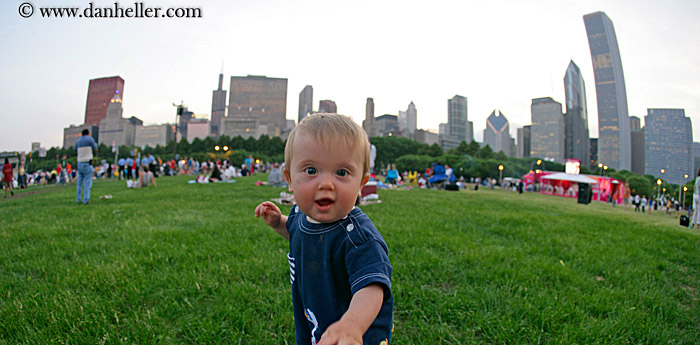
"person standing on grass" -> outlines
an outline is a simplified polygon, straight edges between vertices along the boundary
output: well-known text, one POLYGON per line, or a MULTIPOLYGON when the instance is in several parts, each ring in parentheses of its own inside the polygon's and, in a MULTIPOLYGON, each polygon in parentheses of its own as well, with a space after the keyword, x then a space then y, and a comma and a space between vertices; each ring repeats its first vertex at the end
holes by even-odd
POLYGON ((356 197, 369 178, 369 141, 363 129, 348 117, 336 114, 318 114, 305 117, 290 133, 285 149, 285 167, 283 171, 296 202, 288 216, 284 216, 274 203, 267 200, 256 207, 255 216, 260 217, 279 234, 289 241, 290 251, 287 256, 290 266, 296 343, 300 345, 363 344, 379 345, 391 343, 393 303, 391 284, 392 267, 389 262, 387 245, 368 216, 355 206, 356 197))
POLYGON ((11 194, 11 196, 14 196, 12 178, 13 172, 13 168, 11 164, 9 163, 9 159, 5 157, 5 161, 2 170, 3 177, 2 182, 5 193, 4 198, 6 198, 8 190, 11 194))
POLYGON ((694 184, 693 195, 693 214, 691 224, 691 228, 695 228, 693 227, 697 224, 700 228, 700 210, 697 209, 700 208, 700 168, 694 184))
POLYGON ((89 129, 83 129, 81 138, 74 144, 74 148, 77 152, 78 172, 76 200, 79 204, 81 201, 81 191, 82 193, 82 204, 90 204, 90 193, 92 185, 92 180, 94 169, 92 165, 93 156, 93 152, 96 153, 98 148, 94 139, 89 134, 89 129))

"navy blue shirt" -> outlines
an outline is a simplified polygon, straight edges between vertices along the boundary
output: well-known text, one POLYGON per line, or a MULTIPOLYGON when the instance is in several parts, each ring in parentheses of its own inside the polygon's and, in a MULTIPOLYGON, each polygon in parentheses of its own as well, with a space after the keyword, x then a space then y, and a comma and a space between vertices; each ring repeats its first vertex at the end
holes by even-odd
POLYGON ((378 315, 363 337, 363 344, 378 345, 383 341, 390 342, 393 325, 392 315, 393 309, 393 296, 391 290, 392 267, 388 258, 388 248, 383 238, 369 218, 356 206, 345 218, 335 222, 318 224, 310 222, 295 204, 291 211, 286 224, 289 234, 290 251, 288 258, 290 265, 296 341, 297 345, 314 345, 329 326, 339 320, 347 310, 354 293, 371 284, 379 284, 384 289, 384 300, 378 315))

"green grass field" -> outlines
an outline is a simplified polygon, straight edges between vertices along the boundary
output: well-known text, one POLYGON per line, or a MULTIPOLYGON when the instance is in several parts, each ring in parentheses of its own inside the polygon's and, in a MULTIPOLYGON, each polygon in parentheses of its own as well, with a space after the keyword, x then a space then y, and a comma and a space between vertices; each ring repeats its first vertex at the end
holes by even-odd
MULTIPOLYGON (((678 219, 657 213, 647 215, 600 203, 579 206, 574 199, 482 189, 456 192, 424 190, 379 191, 383 203, 363 207, 387 241, 394 270, 393 289, 395 300, 394 344, 700 344, 700 231, 679 227, 678 219)), ((257 203, 278 196, 282 188, 256 187, 257 176, 229 184, 189 185, 186 177, 159 178, 157 189, 127 190, 121 181, 97 181, 92 188, 92 205, 75 204, 75 185, 44 187, 35 195, 19 190, 16 197, 0 203, 0 344, 294 344, 294 336, 286 242, 252 214, 257 203)))

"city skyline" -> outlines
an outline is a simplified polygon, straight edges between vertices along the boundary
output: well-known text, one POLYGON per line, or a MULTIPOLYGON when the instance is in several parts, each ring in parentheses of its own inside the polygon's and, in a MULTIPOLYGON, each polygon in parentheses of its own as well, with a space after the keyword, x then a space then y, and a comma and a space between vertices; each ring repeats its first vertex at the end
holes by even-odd
MULTIPOLYGON (((694 133, 700 133, 700 67, 694 63, 700 56, 700 39, 689 33, 700 31, 700 25, 694 21, 700 5, 689 0, 660 4, 647 0, 633 6, 618 1, 596 1, 585 4, 544 0, 525 4, 514 1, 500 1, 488 4, 453 2, 431 5, 408 2, 333 4, 305 1, 292 4, 274 0, 247 4, 194 1, 187 6, 202 8, 202 19, 76 19, 21 18, 17 13, 18 2, 4 2, 2 6, 1 46, 9 53, 0 56, 4 85, 0 85, 6 108, 0 117, 5 125, 0 133, 0 151, 29 151, 34 140, 46 147, 61 146, 64 127, 83 123, 89 79, 119 75, 125 80, 124 117, 136 116, 147 124, 173 123, 176 114, 172 103, 183 101, 193 113, 211 115, 211 93, 218 83, 222 58, 224 79, 252 74, 289 80, 285 118, 297 120, 298 95, 306 84, 314 87, 314 100, 334 99, 340 112, 362 124, 367 97, 374 98, 375 115, 396 114, 412 101, 418 110, 417 128, 437 130, 439 123, 447 123, 447 100, 457 93, 469 99, 468 117, 474 124, 475 139, 481 142, 486 119, 495 107, 509 115, 511 137, 516 138, 516 129, 530 123, 530 103, 533 98, 550 97, 563 104, 565 100, 561 77, 572 59, 578 65, 585 80, 590 137, 598 138, 597 109, 593 72, 583 15, 603 10, 614 22, 624 67, 630 116, 644 117, 647 108, 682 108, 693 121, 694 133), (333 47, 327 56, 297 46, 293 38, 307 34, 312 46, 333 47), (660 16, 670 24, 663 27, 649 25, 649 16, 660 16), (332 25, 321 26, 316 18, 337 17, 332 25), (265 27, 254 26, 259 19, 265 18, 265 27), (227 43, 227 37, 236 37, 236 44, 227 43)), ((60 2, 46 0, 34 6, 66 6, 60 2)), ((172 7, 165 1, 153 1, 148 6, 172 7)), ((96 2, 95 6, 108 6, 111 2, 96 2)))

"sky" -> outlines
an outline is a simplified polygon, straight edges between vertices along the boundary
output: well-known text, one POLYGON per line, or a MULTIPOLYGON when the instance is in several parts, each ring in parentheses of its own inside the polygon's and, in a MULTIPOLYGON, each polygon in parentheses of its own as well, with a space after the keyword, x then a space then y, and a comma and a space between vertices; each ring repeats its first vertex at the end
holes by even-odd
MULTIPOLYGON (((590 136, 598 137, 598 121, 594 78, 583 15, 601 10, 611 18, 615 27, 626 82, 629 113, 644 120, 648 108, 683 108, 693 123, 694 142, 700 139, 700 0, 585 1, 551 0, 439 1, 343 1, 241 0, 215 1, 193 0, 138 0, 148 7, 200 7, 202 18, 41 18, 39 7, 90 7, 113 7, 115 0, 30 0, 36 13, 27 19, 19 15, 19 8, 26 0, 4 0, 0 6, 0 151, 30 151, 32 142, 40 142, 43 147, 62 146, 64 127, 83 124, 89 79, 119 75, 125 80, 123 96, 124 117, 136 116, 148 124, 173 123, 176 111, 172 104, 183 102, 196 114, 211 115, 212 90, 216 89, 223 64, 224 89, 228 90, 231 76, 260 75, 288 79, 287 118, 296 120, 299 94, 305 85, 313 85, 315 110, 320 99, 335 100, 339 113, 351 116, 359 123, 364 119, 366 98, 374 98, 376 116, 404 111, 412 101, 418 110, 418 128, 437 130, 447 119, 447 100, 458 94, 468 98, 468 120, 474 123, 475 140, 482 141, 487 116, 498 108, 510 122, 510 134, 515 137, 517 128, 531 123, 530 105, 533 98, 550 97, 565 105, 563 77, 570 60, 580 67, 586 86, 590 136)), ((119 1, 121 7, 133 7, 136 1, 119 1)))

